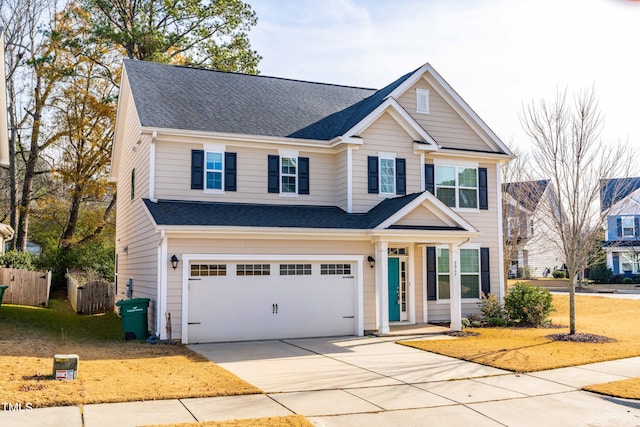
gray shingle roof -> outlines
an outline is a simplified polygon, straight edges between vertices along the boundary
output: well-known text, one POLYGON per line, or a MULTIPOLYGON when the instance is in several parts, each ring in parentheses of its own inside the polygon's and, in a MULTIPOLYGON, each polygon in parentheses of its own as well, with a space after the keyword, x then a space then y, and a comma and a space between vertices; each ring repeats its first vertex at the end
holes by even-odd
POLYGON ((512 182, 503 184, 504 190, 520 203, 521 206, 530 211, 534 211, 537 207, 549 183, 549 180, 538 180, 536 181, 512 182))
POLYGON ((125 60, 125 67, 142 126, 215 132, 328 140, 340 135, 357 123, 380 104, 388 94, 412 74, 407 74, 381 90, 352 87, 191 68, 139 61, 125 60))
MULTIPOLYGON (((365 230, 374 228, 422 194, 415 193, 405 196, 386 199, 367 213, 361 214, 348 213, 340 208, 332 206, 288 205, 237 203, 211 202, 199 202, 160 200, 156 203, 144 198, 144 203, 158 225, 163 226, 204 226, 257 227, 306 228, 317 229, 350 229, 365 230)), ((424 227, 421 229, 442 229, 442 227, 424 227)), ((456 226, 447 229, 457 230, 456 226)))
POLYGON ((610 207, 614 204, 625 198, 640 187, 640 177, 630 177, 626 178, 620 178, 604 180, 601 180, 600 185, 601 185, 600 192, 601 211, 611 208, 610 207))

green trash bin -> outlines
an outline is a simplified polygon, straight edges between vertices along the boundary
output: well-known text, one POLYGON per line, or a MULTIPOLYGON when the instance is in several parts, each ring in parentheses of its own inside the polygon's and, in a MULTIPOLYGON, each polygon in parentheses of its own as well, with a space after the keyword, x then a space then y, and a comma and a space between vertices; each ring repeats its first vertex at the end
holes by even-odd
POLYGON ((1 306, 2 301, 4 293, 5 293, 6 289, 8 289, 9 286, 5 285, 1 285, 3 286, 0 286, 0 306, 1 306))
POLYGON ((146 298, 133 298, 135 299, 122 300, 117 302, 116 305, 120 307, 120 314, 122 318, 122 324, 125 340, 143 340, 147 338, 148 332, 147 311, 150 299, 146 298))

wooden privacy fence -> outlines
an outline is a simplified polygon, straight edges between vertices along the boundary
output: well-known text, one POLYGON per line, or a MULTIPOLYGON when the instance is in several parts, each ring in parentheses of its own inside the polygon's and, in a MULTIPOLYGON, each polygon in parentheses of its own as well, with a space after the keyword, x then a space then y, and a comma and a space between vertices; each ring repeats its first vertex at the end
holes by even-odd
POLYGON ((10 268, 0 267, 0 285, 5 285, 9 286, 4 295, 1 303, 33 306, 48 306, 49 295, 51 282, 51 272, 32 271, 10 268))
POLYGON ((68 298, 72 307, 76 313, 85 314, 96 314, 114 311, 115 295, 115 284, 101 280, 88 280, 84 277, 80 277, 67 273, 67 286, 68 298))

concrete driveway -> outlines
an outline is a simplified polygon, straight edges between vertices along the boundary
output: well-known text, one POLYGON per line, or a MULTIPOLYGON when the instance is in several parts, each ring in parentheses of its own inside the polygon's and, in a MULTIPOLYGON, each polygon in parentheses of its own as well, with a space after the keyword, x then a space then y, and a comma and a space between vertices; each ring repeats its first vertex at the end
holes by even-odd
MULTIPOLYGON (((577 426, 591 425, 606 426, 640 426, 640 402, 609 398, 578 390, 584 385, 640 376, 640 358, 521 375, 422 351, 396 344, 397 338, 342 338, 308 339, 192 345, 193 349, 266 392, 268 398, 290 412, 305 415, 317 426, 337 426, 442 425, 577 426)), ((251 409, 245 408, 248 417, 251 409)))

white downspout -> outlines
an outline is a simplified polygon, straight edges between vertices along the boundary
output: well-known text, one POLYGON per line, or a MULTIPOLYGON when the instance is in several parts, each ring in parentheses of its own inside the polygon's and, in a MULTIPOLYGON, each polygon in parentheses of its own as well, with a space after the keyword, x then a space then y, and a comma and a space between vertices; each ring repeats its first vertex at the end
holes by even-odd
POLYGON ((353 210, 353 175, 352 171, 353 163, 352 165, 353 157, 353 151, 352 147, 348 146, 347 149, 347 212, 352 214, 353 210))
POLYGON ((167 245, 167 239, 164 230, 161 230, 158 251, 158 288, 156 318, 156 325, 157 329, 154 333, 161 339, 167 339, 166 332, 167 291, 167 270, 168 266, 167 245))
POLYGON ((149 155, 149 200, 154 203, 158 201, 155 197, 155 169, 156 149, 157 131, 154 130, 152 133, 149 155))

